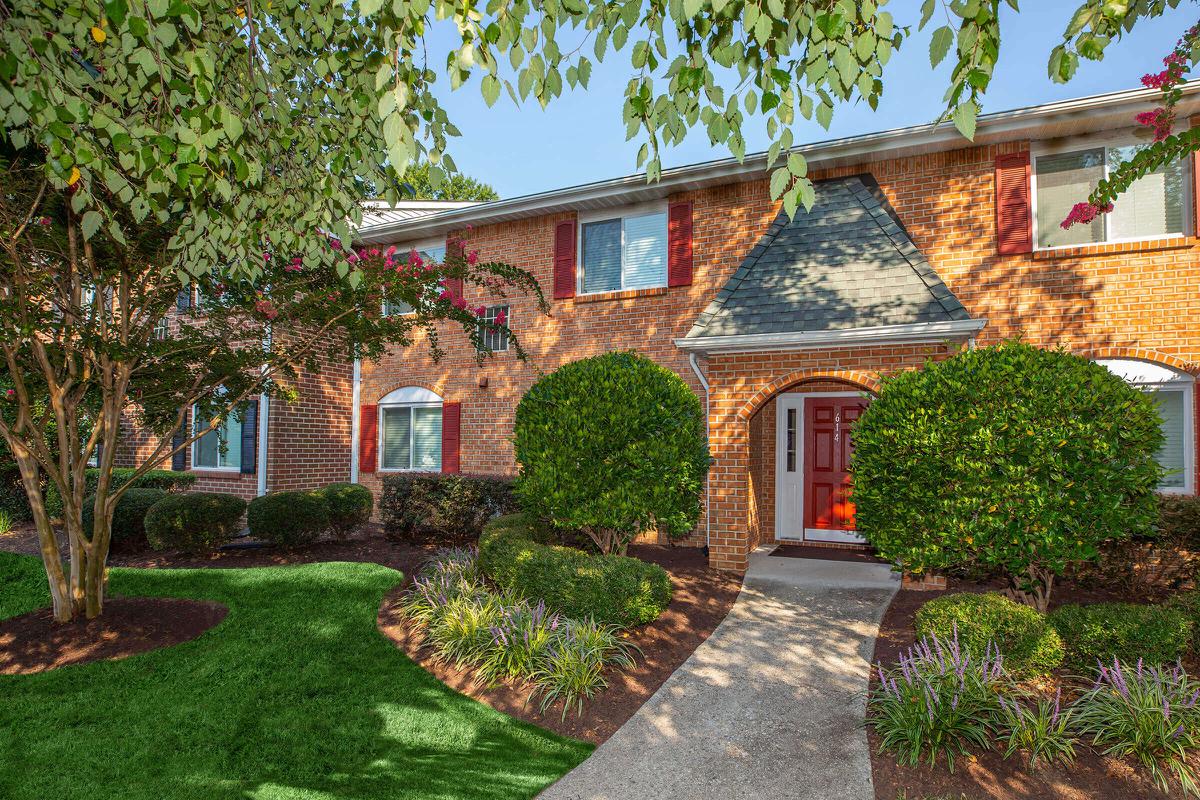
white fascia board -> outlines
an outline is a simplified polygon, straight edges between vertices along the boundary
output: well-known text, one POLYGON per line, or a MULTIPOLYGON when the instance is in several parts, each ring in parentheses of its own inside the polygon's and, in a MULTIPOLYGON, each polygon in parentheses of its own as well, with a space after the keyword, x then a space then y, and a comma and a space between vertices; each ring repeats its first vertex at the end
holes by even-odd
POLYGON ((861 346, 934 343, 950 340, 961 340, 973 337, 986 325, 987 319, 973 319, 930 323, 918 323, 827 331, 719 336, 675 339, 674 344, 682 350, 707 354, 816 349, 844 346, 861 346))

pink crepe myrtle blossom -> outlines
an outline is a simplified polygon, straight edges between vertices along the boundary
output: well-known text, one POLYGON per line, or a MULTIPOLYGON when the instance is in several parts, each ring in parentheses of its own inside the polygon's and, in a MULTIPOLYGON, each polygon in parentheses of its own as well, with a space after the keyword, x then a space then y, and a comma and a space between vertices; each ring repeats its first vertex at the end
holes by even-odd
POLYGON ((46 216, 42 216, 38 218, 37 223, 40 226, 47 226, 51 225, 51 219, 46 216))
POLYGON ((480 306, 474 309, 474 314, 478 317, 483 317, 486 313, 486 309, 484 306, 480 306))
POLYGON ((469 265, 475 265, 478 261, 479 256, 477 250, 473 250, 468 253, 466 260, 469 265))
POLYGON ((358 254, 351 252, 346 258, 347 262, 352 264, 356 263, 360 260, 360 256, 358 254))
POLYGON ((1135 118, 1138 124, 1154 129, 1154 142, 1160 142, 1170 136, 1174 120, 1173 114, 1165 108, 1157 108, 1151 111, 1139 113, 1135 118))
POLYGON ((1081 202, 1074 205, 1067 217, 1061 224, 1062 229, 1068 229, 1075 224, 1088 224, 1095 220, 1101 213, 1110 213, 1113 209, 1113 203, 1098 207, 1090 202, 1081 202))
POLYGON ((438 296, 439 299, 444 301, 449 300, 454 296, 448 289, 443 289, 438 296))
POLYGON ((424 262, 419 253, 414 249, 409 252, 408 261, 409 265, 416 267, 418 267, 424 264, 424 262))
POLYGON ((397 248, 395 245, 392 245, 387 248, 385 252, 385 256, 390 259, 396 254, 397 248))
POLYGON ((330 245, 333 249, 338 250, 342 250, 342 243, 340 239, 334 238, 330 240, 330 245))
POLYGON ((453 306, 461 311, 467 307, 467 302, 464 297, 458 296, 454 296, 451 302, 453 306))
POLYGON ((255 309, 270 321, 278 317, 279 312, 271 302, 271 300, 263 299, 256 302, 255 309))
POLYGON ((11 400, 16 394, 14 389, 10 388, 6 390, 6 397, 11 400))
POLYGON ((506 324, 507 318, 506 314, 504 312, 500 312, 496 315, 495 322, 497 325, 502 326, 506 324))
POLYGON ((302 271, 302 266, 296 263, 292 263, 284 267, 285 272, 294 273, 302 271))

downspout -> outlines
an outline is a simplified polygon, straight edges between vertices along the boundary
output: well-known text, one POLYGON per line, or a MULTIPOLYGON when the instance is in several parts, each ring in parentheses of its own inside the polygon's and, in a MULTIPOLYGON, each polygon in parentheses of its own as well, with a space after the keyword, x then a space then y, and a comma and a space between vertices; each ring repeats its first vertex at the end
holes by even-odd
POLYGON ((361 360, 356 358, 353 362, 351 440, 350 483, 358 483, 359 473, 359 437, 361 390, 361 360))
MULTIPOLYGON (((258 397, 258 416, 256 477, 257 481, 256 492, 258 496, 266 495, 268 488, 268 476, 267 467, 269 432, 269 395, 264 391, 258 397)), ((271 328, 268 323, 263 341, 263 349, 265 353, 269 353, 271 349, 271 328)), ((268 371, 268 365, 264 364, 261 370, 265 378, 268 371)))
MULTIPOLYGON (((710 386, 705 376, 700 368, 696 352, 692 352, 689 356, 689 364, 704 390, 705 398, 705 418, 706 444, 711 443, 710 390, 710 386)), ((704 503, 705 507, 705 520, 706 524, 704 554, 708 557, 711 538, 711 508, 709 502, 711 487, 711 464, 710 469, 706 472, 705 493, 704 503)))

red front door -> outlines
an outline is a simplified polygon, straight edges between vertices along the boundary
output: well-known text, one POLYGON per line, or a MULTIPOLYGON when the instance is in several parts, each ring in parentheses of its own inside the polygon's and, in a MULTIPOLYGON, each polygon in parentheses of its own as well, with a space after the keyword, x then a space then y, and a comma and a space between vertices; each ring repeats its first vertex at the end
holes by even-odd
POLYGON ((843 530, 855 530, 854 507, 850 496, 851 492, 849 466, 853 449, 850 433, 851 426, 866 407, 866 400, 858 397, 842 397, 824 398, 810 397, 805 400, 804 451, 804 524, 806 529, 843 530))

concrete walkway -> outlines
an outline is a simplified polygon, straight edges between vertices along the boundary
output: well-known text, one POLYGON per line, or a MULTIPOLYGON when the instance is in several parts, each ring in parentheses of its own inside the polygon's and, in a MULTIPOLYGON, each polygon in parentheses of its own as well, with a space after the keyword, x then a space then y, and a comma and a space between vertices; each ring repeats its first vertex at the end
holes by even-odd
POLYGON ((883 565, 773 557, 756 551, 735 606, 715 631, 622 728, 586 761, 540 795, 543 800, 593 800, 737 798, 815 800, 873 800, 867 738, 862 725, 869 665, 878 624, 900 581, 883 565))

